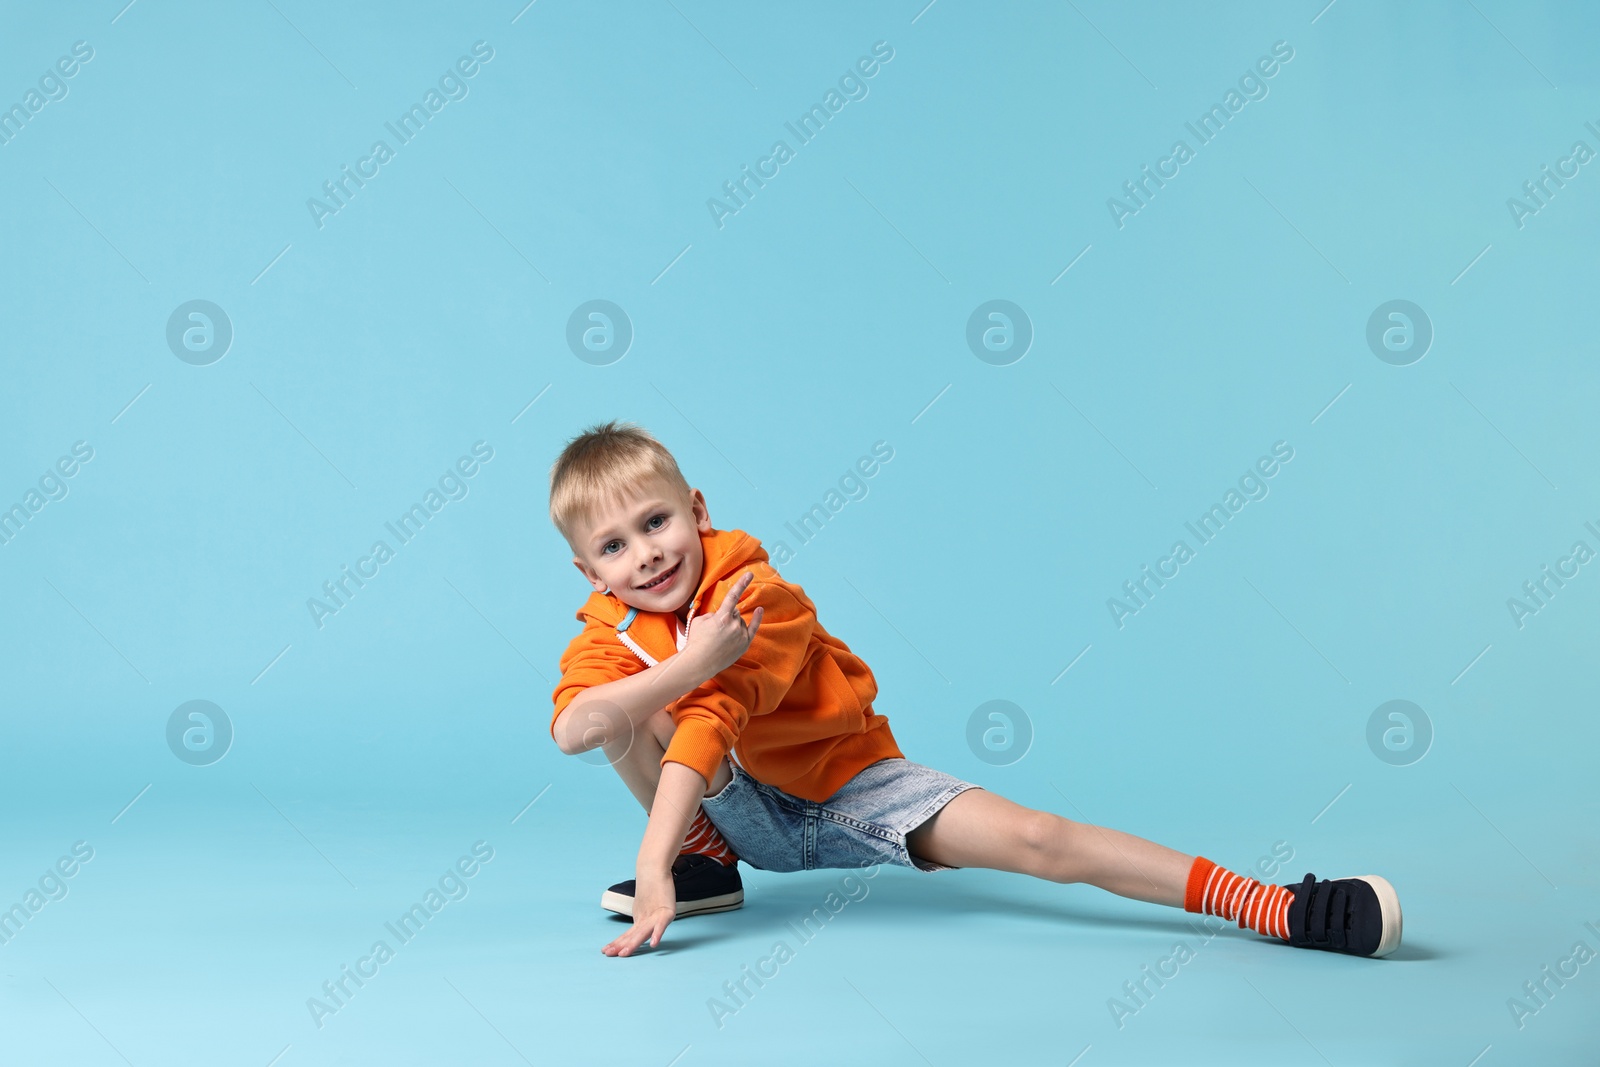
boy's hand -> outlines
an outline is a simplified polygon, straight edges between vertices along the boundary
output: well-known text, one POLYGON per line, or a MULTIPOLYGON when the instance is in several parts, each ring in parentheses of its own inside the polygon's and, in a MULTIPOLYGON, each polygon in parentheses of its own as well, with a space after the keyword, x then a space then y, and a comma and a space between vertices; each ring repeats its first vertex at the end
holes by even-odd
POLYGON ((691 621, 689 634, 682 654, 689 654, 708 679, 714 677, 737 661, 745 652, 758 630, 763 612, 762 606, 756 608, 747 627, 738 609, 738 599, 753 578, 752 572, 746 571, 727 592, 716 610, 691 621))
POLYGON ((609 956, 627 956, 648 939, 652 948, 657 946, 667 926, 675 917, 675 890, 671 872, 667 871, 635 878, 634 923, 627 931, 602 948, 602 952, 609 956))

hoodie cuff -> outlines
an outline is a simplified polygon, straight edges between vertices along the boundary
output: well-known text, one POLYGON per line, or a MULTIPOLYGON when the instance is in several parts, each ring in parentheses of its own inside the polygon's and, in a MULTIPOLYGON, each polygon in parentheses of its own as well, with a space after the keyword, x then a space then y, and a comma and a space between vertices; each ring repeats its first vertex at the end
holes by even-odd
POLYGON ((720 763, 729 750, 724 746, 721 733, 715 725, 690 718, 679 724, 661 761, 663 765, 669 761, 683 764, 697 771, 708 783, 712 781, 720 763))

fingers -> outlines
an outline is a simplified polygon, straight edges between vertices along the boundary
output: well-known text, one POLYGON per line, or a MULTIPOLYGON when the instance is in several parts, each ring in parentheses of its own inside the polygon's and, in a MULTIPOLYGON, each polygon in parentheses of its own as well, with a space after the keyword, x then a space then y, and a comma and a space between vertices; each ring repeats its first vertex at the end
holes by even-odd
POLYGON ((752 575, 748 571, 743 574, 727 592, 718 608, 718 612, 724 615, 737 614, 737 602, 752 575))
POLYGON ((647 940, 653 949, 658 946, 673 916, 663 913, 647 919, 640 918, 625 932, 602 948, 603 955, 612 956, 628 956, 637 948, 647 940))
POLYGON ((664 910, 651 920, 649 925, 653 928, 649 940, 650 946, 653 948, 658 946, 664 934, 665 930, 674 917, 672 912, 664 910))
POLYGON ((609 956, 628 955, 645 939, 646 934, 640 931, 644 929, 639 923, 635 923, 630 929, 608 944, 602 949, 603 953, 609 956))
POLYGON ((753 572, 745 571, 728 591, 718 609, 721 613, 730 615, 737 614, 737 603, 744 590, 753 578, 753 572))
POLYGON ((760 624, 764 608, 758 605, 753 614, 750 623, 748 633, 748 638, 752 643, 760 624))
POLYGON ((605 946, 602 951, 608 955, 626 955, 644 939, 640 932, 644 925, 643 920, 637 920, 630 926, 628 930, 605 946))

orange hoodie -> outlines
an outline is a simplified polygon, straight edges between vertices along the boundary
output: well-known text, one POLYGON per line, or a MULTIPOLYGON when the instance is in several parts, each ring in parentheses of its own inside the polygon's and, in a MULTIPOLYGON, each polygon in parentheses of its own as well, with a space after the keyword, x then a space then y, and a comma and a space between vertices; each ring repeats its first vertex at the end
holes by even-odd
MULTIPOLYGON (((807 800, 823 802, 863 768, 883 758, 902 757, 885 717, 871 710, 878 686, 868 666, 820 625, 814 605, 799 586, 780 577, 757 539, 737 529, 700 533, 704 556, 702 574, 688 614, 690 630, 696 613, 716 610, 730 586, 748 569, 754 575, 737 604, 747 622, 758 605, 765 610, 756 636, 739 660, 668 707, 677 729, 663 759, 690 766, 710 782, 722 757, 732 752, 742 768, 756 779, 807 800)), ((631 609, 612 594, 594 592, 575 616, 586 624, 559 659, 562 676, 553 693, 552 739, 556 719, 582 690, 636 673, 676 653, 675 615, 631 609)))

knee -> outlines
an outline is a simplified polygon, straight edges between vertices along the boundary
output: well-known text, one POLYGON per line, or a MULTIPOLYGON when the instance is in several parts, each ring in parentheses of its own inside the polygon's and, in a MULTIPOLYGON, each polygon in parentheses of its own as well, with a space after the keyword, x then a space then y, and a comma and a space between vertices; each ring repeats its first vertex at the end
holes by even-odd
POLYGON ((675 727, 664 708, 639 723, 635 729, 613 739, 604 749, 608 762, 614 765, 624 762, 641 765, 658 764, 671 738, 675 727))
POLYGON ((1017 830, 1024 871, 1042 878, 1065 884, 1083 881, 1083 832, 1086 826, 1050 812, 1031 810, 1019 822, 1017 830))
POLYGON ((1057 850, 1063 838, 1063 833, 1070 824, 1062 817, 1049 812, 1029 809, 1020 817, 1017 828, 1018 845, 1028 854, 1035 857, 1048 855, 1057 850))
POLYGON ((1074 861, 1075 845, 1074 831, 1080 825, 1050 811, 1036 811, 1030 809, 1018 819, 1016 827, 1016 845, 1026 859, 1026 870, 1053 881, 1077 881, 1073 873, 1077 866, 1074 861))
POLYGON ((662 707, 652 714, 645 724, 645 731, 659 743, 663 750, 669 745, 677 727, 666 707, 662 707))

